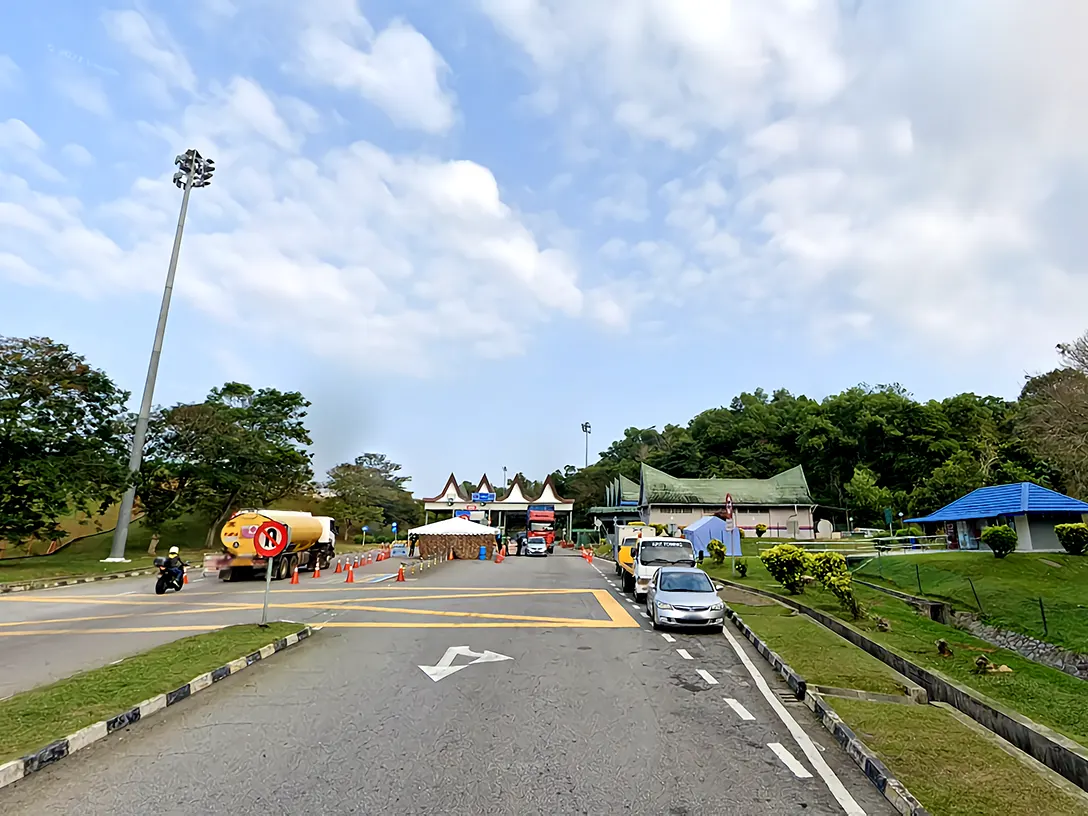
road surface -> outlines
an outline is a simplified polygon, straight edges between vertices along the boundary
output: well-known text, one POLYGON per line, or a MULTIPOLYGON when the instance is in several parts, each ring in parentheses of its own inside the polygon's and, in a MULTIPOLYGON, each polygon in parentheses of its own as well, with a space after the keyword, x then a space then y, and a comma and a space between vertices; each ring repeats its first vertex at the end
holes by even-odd
POLYGON ((36 814, 298 814, 302 813, 415 814, 744 814, 892 814, 890 807, 801 704, 780 702, 782 687, 735 637, 653 632, 638 608, 611 586, 609 572, 559 551, 547 559, 510 558, 503 564, 454 561, 407 583, 353 589, 311 642, 277 656, 1 792, 0 810, 8 816, 36 814))

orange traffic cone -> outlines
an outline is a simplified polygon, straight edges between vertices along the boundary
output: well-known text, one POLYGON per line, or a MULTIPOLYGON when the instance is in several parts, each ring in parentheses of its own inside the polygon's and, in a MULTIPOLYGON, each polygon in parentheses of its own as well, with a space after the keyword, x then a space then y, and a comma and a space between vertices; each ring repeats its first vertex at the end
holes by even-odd
POLYGON ((500 564, 505 560, 505 556, 503 551, 501 548, 497 553, 495 560, 495 564, 500 564))
POLYGON ((299 584, 298 569, 297 564, 293 569, 290 584, 295 585, 299 584))
POLYGON ((591 550, 587 550, 587 559, 588 563, 592 564, 593 562, 593 551, 591 550))
POLYGON ((183 568, 183 584, 188 586, 189 582, 187 571, 187 570, 183 568))
POLYGON ((396 580, 396 582, 405 582, 404 565, 403 567, 403 563, 399 568, 396 580))
POLYGON ((355 583, 354 574, 354 569, 350 564, 347 569, 347 575, 344 583, 355 583))
POLYGON ((353 568, 357 568, 360 564, 360 561, 358 557, 356 557, 353 564, 353 568))
POLYGON ((314 567, 312 575, 313 578, 319 578, 321 570, 320 569, 320 561, 315 561, 314 567))
POLYGON ((341 560, 337 559, 336 563, 336 567, 334 572, 335 574, 339 574, 343 571, 342 568, 341 560))

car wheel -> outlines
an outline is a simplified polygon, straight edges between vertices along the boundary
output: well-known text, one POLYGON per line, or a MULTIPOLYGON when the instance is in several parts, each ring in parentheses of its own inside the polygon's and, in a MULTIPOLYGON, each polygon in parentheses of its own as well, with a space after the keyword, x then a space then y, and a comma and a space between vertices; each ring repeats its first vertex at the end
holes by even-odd
POLYGON ((656 611, 656 607, 651 607, 650 612, 651 625, 654 630, 660 630, 662 627, 658 620, 657 612, 656 611))

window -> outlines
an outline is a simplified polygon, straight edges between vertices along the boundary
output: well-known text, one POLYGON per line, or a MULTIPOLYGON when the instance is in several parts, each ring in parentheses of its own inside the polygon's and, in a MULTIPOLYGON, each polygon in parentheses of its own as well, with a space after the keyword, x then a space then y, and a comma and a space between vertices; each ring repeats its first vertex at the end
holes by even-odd
POLYGON ((660 591, 683 592, 714 592, 713 585, 704 572, 665 572, 660 576, 659 587, 660 591))

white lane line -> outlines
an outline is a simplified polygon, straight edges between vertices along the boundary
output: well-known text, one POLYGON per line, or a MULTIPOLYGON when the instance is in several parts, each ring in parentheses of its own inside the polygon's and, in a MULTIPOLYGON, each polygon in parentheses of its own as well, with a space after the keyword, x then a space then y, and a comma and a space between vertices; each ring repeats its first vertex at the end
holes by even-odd
POLYGON ((737 700, 730 698, 725 698, 725 701, 743 721, 754 721, 755 717, 737 700))
POLYGON ((672 643, 676 642, 674 637, 671 635, 666 633, 662 633, 662 636, 667 642, 672 643))
POLYGON ((771 743, 767 745, 796 777, 803 779, 812 777, 811 773, 783 746, 779 743, 771 743))
POLYGON ((703 669, 697 669, 697 673, 710 685, 715 685, 719 683, 710 673, 703 669))
POLYGON ((684 659, 689 660, 693 659, 689 652, 686 649, 680 648, 676 650, 680 656, 684 659))
POLYGON ((641 612, 640 615, 644 618, 648 619, 649 617, 649 615, 645 612, 641 612))
POLYGON ((865 811, 854 799, 823 758, 809 736, 803 730, 781 702, 773 693, 765 680, 732 634, 726 628, 723 633, 764 697, 786 727, 845 812, 850 816, 866 816, 865 811))

